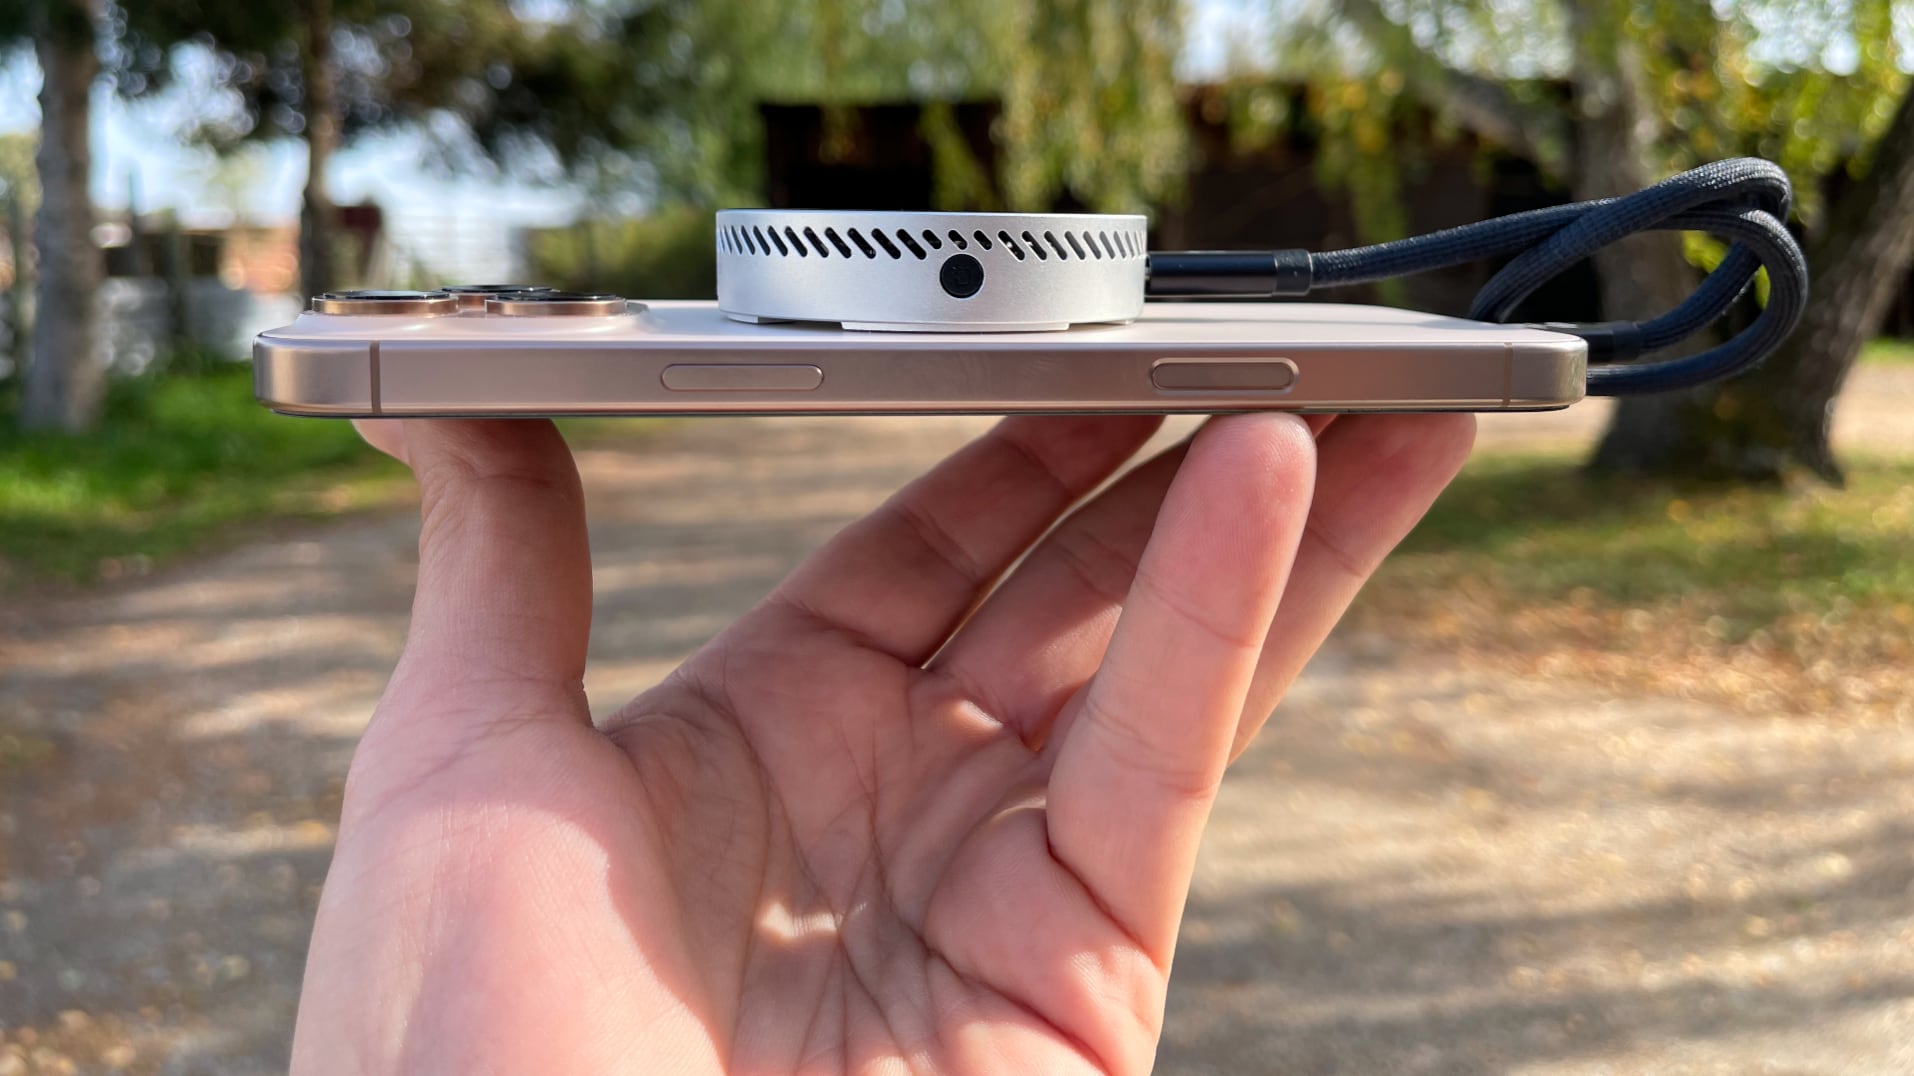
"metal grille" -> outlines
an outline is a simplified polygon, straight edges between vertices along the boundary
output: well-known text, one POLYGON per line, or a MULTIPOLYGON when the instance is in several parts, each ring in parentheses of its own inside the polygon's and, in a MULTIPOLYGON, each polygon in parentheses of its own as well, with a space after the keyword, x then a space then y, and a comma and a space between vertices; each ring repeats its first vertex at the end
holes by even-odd
POLYGON ((910 229, 848 228, 842 232, 827 226, 820 235, 814 228, 720 226, 717 231, 718 248, 725 253, 756 256, 924 260, 947 244, 957 250, 1000 251, 1017 259, 1098 261, 1142 258, 1146 254, 1143 235, 1126 229, 1022 231, 1016 235, 1000 229, 994 238, 976 229, 968 239, 954 228, 941 237, 928 227, 913 233, 910 229))

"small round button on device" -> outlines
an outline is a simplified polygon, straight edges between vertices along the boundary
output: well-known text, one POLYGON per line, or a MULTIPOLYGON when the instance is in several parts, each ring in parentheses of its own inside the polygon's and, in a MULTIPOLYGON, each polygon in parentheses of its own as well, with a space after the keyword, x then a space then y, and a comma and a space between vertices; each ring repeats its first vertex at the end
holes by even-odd
POLYGON ((959 299, 967 299, 978 293, 984 282, 984 271, 980 262, 971 255, 960 253, 951 256, 943 262, 939 274, 940 284, 948 295, 959 299))

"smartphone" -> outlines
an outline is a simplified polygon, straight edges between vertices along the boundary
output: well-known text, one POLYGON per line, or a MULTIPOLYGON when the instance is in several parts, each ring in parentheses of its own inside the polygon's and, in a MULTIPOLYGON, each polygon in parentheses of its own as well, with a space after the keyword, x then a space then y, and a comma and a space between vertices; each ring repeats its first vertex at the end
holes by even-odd
POLYGON ((1151 413, 1447 411, 1536 411, 1562 408, 1584 397, 1586 344, 1572 335, 1373 306, 1267 302, 1149 302, 1135 321, 1034 332, 871 332, 815 323, 746 323, 707 301, 632 302, 607 296, 558 303, 416 296, 320 304, 289 325, 260 334, 254 344, 256 396, 274 411, 310 417, 1002 413, 1151 413))

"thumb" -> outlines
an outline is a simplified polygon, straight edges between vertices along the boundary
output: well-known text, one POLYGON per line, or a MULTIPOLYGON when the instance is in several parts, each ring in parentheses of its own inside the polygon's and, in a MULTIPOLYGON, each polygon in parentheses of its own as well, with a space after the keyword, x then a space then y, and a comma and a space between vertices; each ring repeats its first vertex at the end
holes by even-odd
POLYGON ((582 492, 574 460, 557 429, 545 420, 406 420, 395 442, 420 483, 422 507, 418 578, 411 623, 395 683, 423 687, 435 695, 495 700, 503 690, 557 688, 571 695, 580 692, 591 617, 592 577, 582 492))

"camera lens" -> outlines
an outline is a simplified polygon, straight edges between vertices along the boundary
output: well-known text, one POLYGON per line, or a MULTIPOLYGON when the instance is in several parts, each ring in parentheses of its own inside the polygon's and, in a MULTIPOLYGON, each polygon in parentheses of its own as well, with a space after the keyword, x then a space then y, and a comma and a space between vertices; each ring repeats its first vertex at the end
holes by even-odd
POLYGON ((939 275, 941 285, 948 295, 960 299, 967 299, 975 295, 984 284, 984 271, 980 262, 971 255, 960 253, 953 255, 943 262, 939 275))
POLYGON ((528 317, 568 316, 603 316, 627 313, 627 300, 615 295, 600 293, 578 293, 546 290, 542 291, 489 296, 485 305, 486 312, 494 315, 528 317))
POLYGON ((356 290, 321 294, 311 299, 311 308, 315 313, 346 315, 439 315, 455 312, 458 303, 453 296, 443 291, 356 290))
POLYGON ((461 312, 482 312, 489 297, 514 296, 553 292, 551 287, 513 284, 468 284, 448 286, 441 290, 456 296, 461 312))

